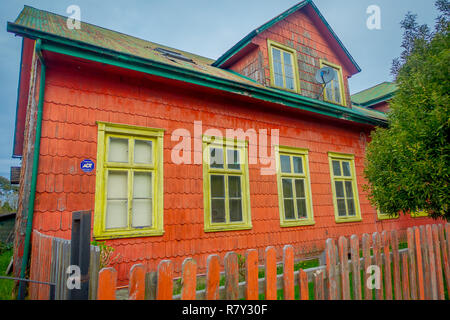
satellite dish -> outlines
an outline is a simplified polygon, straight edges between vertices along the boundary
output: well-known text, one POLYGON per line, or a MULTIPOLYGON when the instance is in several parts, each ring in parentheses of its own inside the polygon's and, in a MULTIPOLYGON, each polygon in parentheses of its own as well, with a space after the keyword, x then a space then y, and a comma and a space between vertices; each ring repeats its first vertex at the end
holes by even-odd
POLYGON ((325 85, 332 81, 335 77, 335 73, 333 68, 329 67, 325 67, 318 70, 315 75, 315 78, 317 82, 323 85, 325 85))

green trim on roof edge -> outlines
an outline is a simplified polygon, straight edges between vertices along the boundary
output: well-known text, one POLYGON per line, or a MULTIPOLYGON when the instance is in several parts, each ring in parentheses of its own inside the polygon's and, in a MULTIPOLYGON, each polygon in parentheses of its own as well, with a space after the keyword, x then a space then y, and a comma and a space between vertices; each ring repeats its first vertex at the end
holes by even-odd
POLYGON ((310 4, 321 20, 338 43, 353 65, 354 65, 358 72, 361 72, 361 69, 354 59, 337 36, 331 27, 325 19, 317 7, 312 0, 305 0, 287 10, 276 17, 272 19, 265 24, 254 30, 247 35, 215 61, 211 66, 219 67, 222 65, 248 44, 255 36, 271 27, 278 22, 284 19, 293 13, 303 8, 308 4, 310 4))
POLYGON ((64 38, 18 25, 8 22, 7 31, 34 39, 44 39, 42 49, 58 53, 116 66, 149 74, 186 82, 198 85, 242 95, 269 102, 283 105, 331 117, 365 124, 374 125, 386 126, 387 122, 383 119, 374 118, 355 110, 302 96, 292 93, 272 88, 262 88, 198 72, 194 70, 189 70, 155 61, 149 60, 84 43, 77 41, 64 38))

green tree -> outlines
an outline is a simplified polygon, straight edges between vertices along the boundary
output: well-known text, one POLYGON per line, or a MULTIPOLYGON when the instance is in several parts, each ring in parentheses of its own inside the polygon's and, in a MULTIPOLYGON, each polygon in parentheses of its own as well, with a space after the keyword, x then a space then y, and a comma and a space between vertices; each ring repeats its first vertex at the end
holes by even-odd
POLYGON ((401 23, 404 33, 402 45, 403 51, 400 57, 394 60, 391 71, 396 79, 398 90, 390 105, 391 110, 388 114, 388 128, 378 128, 372 133, 366 156, 365 176, 369 183, 366 187, 371 203, 384 213, 392 215, 402 212, 406 214, 423 210, 436 219, 442 217, 450 221, 449 208, 449 174, 450 170, 449 151, 449 134, 450 120, 449 103, 450 81, 450 39, 449 30, 450 4, 448 0, 437 0, 435 5, 440 13, 433 31, 426 25, 418 25, 416 21, 417 16, 409 13, 401 23))

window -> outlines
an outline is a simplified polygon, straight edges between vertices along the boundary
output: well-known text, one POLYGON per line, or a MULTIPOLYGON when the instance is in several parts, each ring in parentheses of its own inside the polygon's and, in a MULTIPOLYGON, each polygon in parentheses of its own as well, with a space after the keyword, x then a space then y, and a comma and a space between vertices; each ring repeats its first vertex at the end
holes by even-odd
POLYGON ((101 239, 163 235, 163 229, 163 130, 98 122, 98 141, 96 187, 94 226, 94 238, 101 239))
POLYGON ((294 49, 288 47, 274 42, 268 39, 269 57, 270 64, 271 86, 296 92, 299 92, 300 87, 299 83, 298 66, 296 52, 294 49))
POLYGON ((204 195, 205 221, 205 231, 220 231, 250 229, 251 225, 248 171, 247 154, 247 142, 243 141, 238 141, 221 138, 203 136, 203 145, 204 195))
POLYGON ((328 153, 329 158, 332 188, 336 222, 340 222, 361 221, 359 202, 354 161, 354 156, 350 155, 334 153, 328 153))
POLYGON ((333 103, 345 106, 346 105, 345 98, 344 84, 343 79, 342 71, 342 67, 323 60, 320 60, 320 66, 321 68, 326 66, 331 67, 334 71, 334 79, 326 85, 324 95, 324 100, 333 103))
POLYGON ((288 147, 280 146, 276 148, 277 166, 277 176, 280 218, 280 223, 282 227, 288 227, 304 225, 314 225, 309 175, 308 150, 288 147))

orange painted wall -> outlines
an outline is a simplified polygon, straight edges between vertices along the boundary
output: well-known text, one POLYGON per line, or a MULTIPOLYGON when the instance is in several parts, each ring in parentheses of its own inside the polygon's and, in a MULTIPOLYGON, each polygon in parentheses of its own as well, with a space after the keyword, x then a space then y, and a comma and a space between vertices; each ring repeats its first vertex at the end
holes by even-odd
POLYGON ((47 56, 48 63, 34 222, 34 229, 53 236, 70 238, 71 211, 94 209, 95 187, 95 173, 83 173, 79 167, 82 160, 88 158, 96 161, 97 145, 97 121, 103 121, 166 129, 164 140, 164 236, 108 240, 107 244, 113 246, 121 256, 120 263, 115 266, 119 274, 119 285, 126 283, 131 266, 137 262, 145 264, 148 270, 154 270, 161 259, 174 260, 176 273, 180 271, 182 261, 187 257, 196 258, 200 271, 204 271, 207 255, 217 253, 223 258, 228 250, 243 253, 246 249, 257 248, 262 259, 265 247, 271 245, 276 247, 279 260, 282 255, 282 247, 287 244, 294 245, 296 258, 321 252, 328 237, 403 228, 429 220, 404 217, 394 221, 377 221, 375 209, 371 207, 362 188, 364 181, 362 177, 365 140, 359 137, 369 135, 369 128, 342 121, 314 117, 285 107, 261 103, 246 97, 233 97, 210 90, 202 91, 198 88, 143 76, 77 62, 73 65, 58 63, 47 56), (194 120, 203 121, 203 129, 218 128, 225 134, 225 129, 280 129, 280 145, 308 148, 315 226, 280 228, 276 176, 261 176, 259 165, 250 165, 250 198, 253 229, 244 231, 204 233, 203 219, 202 165, 176 165, 171 162, 171 150, 178 142, 171 142, 171 133, 178 128, 185 128, 193 132, 194 120), (327 151, 355 154, 358 187, 363 222, 335 224, 327 151))
MULTIPOLYGON (((301 94, 308 97, 317 99, 321 92, 321 86, 314 79, 315 73, 320 67, 319 59, 323 59, 329 62, 342 66, 346 100, 347 106, 350 106, 350 96, 348 84, 348 77, 352 76, 346 68, 344 63, 337 53, 336 49, 332 47, 318 28, 313 20, 302 10, 292 14, 255 37, 251 42, 259 46, 231 65, 230 69, 240 73, 266 85, 270 85, 270 72, 268 52, 267 39, 274 41, 295 49, 297 51, 298 67, 300 75, 300 80, 301 94)), ((319 99, 323 99, 322 95, 319 99)))

